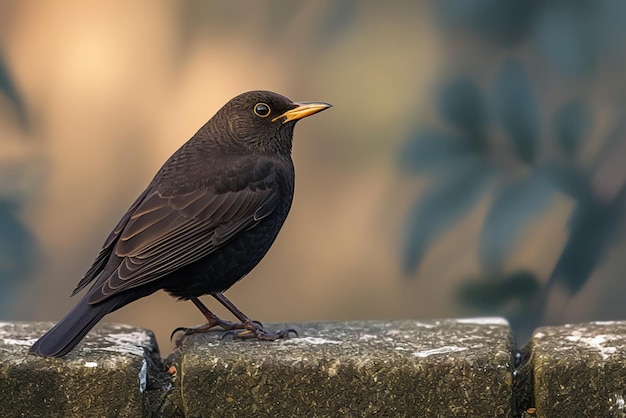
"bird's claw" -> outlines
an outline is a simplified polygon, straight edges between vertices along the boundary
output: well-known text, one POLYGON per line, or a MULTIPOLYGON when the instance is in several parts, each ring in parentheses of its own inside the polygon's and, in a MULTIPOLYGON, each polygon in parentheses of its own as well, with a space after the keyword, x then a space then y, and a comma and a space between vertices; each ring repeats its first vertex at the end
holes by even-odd
POLYGON ((218 319, 197 327, 178 327, 171 332, 170 339, 171 342, 177 332, 184 332, 180 337, 176 339, 176 346, 179 347, 186 336, 198 333, 203 333, 208 331, 215 327, 220 327, 227 331, 222 335, 221 339, 228 335, 235 334, 242 332, 248 329, 258 329, 263 330, 262 324, 258 321, 250 321, 246 323, 237 323, 223 320, 218 318, 218 319))
POLYGON ((296 330, 292 328, 285 329, 272 332, 265 330, 259 322, 255 321, 243 323, 244 326, 239 330, 230 330, 222 334, 221 339, 223 339, 228 336, 232 336, 237 339, 249 339, 254 338, 265 341, 273 341, 287 337, 291 332, 298 338, 298 334, 296 330))
POLYGON ((172 332, 170 336, 170 341, 172 341, 175 334, 182 331, 186 334, 183 335, 188 335, 187 331, 191 329, 190 328, 184 327, 176 327, 172 332))
POLYGON ((184 338, 190 335, 198 333, 202 333, 206 332, 217 325, 214 324, 207 324, 196 327, 178 327, 174 329, 170 336, 170 342, 176 333, 181 331, 184 333, 179 337, 177 338, 175 343, 176 347, 180 347, 184 338))

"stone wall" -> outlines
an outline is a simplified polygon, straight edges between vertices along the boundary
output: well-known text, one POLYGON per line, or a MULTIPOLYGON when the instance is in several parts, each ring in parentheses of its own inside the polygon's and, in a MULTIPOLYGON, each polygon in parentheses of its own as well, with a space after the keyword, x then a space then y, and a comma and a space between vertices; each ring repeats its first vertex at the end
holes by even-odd
MULTIPOLYGON (((339 416, 486 417, 553 417, 570 416, 625 417, 626 413, 624 394, 626 383, 626 322, 596 323, 539 328, 525 348, 518 352, 507 322, 499 317, 452 320, 327 322, 290 324, 300 334, 280 341, 234 340, 218 331, 187 337, 178 350, 161 360, 152 332, 123 325, 103 324, 95 328, 75 350, 62 359, 44 359, 26 354, 29 347, 52 323, 0 323, 0 417, 154 416, 158 417, 339 416)), ((267 328, 284 328, 286 324, 269 324, 267 328)))

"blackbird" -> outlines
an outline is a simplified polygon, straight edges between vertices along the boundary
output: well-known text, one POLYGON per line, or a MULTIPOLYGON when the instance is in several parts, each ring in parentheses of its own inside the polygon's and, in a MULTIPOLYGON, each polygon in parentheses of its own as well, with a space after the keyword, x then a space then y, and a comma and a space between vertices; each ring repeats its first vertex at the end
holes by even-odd
POLYGON ((130 207, 107 238, 97 258, 73 291, 72 297, 91 283, 91 288, 72 310, 30 348, 29 353, 45 357, 61 357, 71 351, 94 325, 107 314, 161 289, 180 299, 193 301, 209 322, 197 328, 178 328, 186 335, 205 331, 216 326, 229 330, 237 337, 270 340, 283 337, 293 330, 266 331, 259 322, 251 320, 221 294, 253 269, 269 250, 286 218, 292 203, 295 175, 291 154, 294 126, 298 120, 331 107, 325 102, 294 102, 279 94, 267 91, 250 91, 231 99, 189 140, 167 160, 144 191, 130 207), (240 322, 231 322, 220 319, 203 305, 197 297, 209 294, 225 306, 240 322))

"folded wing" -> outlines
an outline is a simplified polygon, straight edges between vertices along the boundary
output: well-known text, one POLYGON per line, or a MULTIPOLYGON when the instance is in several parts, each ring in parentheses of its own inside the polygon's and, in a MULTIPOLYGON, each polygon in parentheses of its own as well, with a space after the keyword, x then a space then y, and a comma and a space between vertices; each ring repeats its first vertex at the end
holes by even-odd
POLYGON ((275 183, 275 173, 271 170, 261 179, 257 179, 241 190, 217 192, 201 187, 189 192, 177 193, 165 193, 149 188, 134 203, 108 238, 103 249, 92 267, 78 285, 74 294, 98 277, 89 295, 89 304, 98 303, 112 295, 159 279, 208 255, 227 242, 241 231, 251 228, 274 211, 278 201, 278 193, 275 183))

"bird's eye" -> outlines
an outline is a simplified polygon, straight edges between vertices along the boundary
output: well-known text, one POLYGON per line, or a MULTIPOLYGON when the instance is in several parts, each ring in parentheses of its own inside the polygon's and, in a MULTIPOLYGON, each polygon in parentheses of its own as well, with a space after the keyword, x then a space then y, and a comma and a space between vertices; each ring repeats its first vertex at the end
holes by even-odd
POLYGON ((270 108, 267 104, 263 103, 257 103, 254 108, 254 113, 258 116, 263 118, 268 116, 271 112, 270 108))

